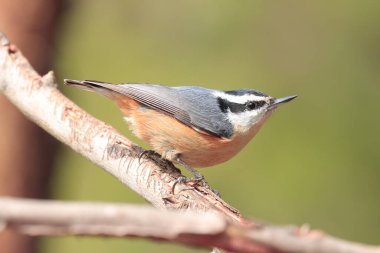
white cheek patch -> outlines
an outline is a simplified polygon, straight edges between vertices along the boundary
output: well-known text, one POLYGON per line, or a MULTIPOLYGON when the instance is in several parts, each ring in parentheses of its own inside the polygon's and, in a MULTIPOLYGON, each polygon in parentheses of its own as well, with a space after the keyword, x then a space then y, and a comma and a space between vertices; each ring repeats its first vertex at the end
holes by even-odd
POLYGON ((239 113, 233 113, 229 111, 227 115, 230 121, 234 126, 235 131, 243 133, 248 131, 252 126, 259 122, 263 115, 261 112, 255 111, 246 111, 239 113))
POLYGON ((230 102, 242 104, 244 104, 248 101, 262 101, 266 100, 266 97, 264 96, 257 96, 253 94, 248 94, 240 96, 232 95, 222 92, 218 91, 215 91, 214 94, 217 97, 219 97, 226 100, 230 102))

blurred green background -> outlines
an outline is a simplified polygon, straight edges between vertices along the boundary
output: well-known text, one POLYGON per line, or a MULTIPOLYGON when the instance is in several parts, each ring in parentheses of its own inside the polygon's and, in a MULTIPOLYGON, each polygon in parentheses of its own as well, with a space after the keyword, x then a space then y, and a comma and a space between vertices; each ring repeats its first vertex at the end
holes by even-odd
MULTIPOLYGON (((379 108, 380 82, 380 1, 283 1, 168 0, 154 1, 139 0, 117 1, 85 0, 72 2, 58 35, 57 61, 55 68, 61 84, 63 78, 100 80, 114 82, 141 82, 165 84, 170 86, 197 85, 218 89, 254 88, 278 97, 296 94, 300 97, 279 109, 266 124, 256 138, 238 155, 228 162, 202 171, 212 186, 220 191, 224 199, 240 210, 246 216, 283 224, 310 224, 312 228, 319 228, 339 237, 371 244, 380 244, 380 138, 377 132, 380 128, 379 108)), ((103 171, 65 147, 60 155, 51 188, 55 199, 140 203, 146 203, 143 199, 103 171)), ((43 239, 41 247, 43 252, 188 252, 205 251, 185 247, 134 239, 67 237, 43 239)), ((114 126, 134 141, 142 145, 127 129, 116 106, 103 97, 75 89, 62 88, 74 101, 90 113, 114 126)))

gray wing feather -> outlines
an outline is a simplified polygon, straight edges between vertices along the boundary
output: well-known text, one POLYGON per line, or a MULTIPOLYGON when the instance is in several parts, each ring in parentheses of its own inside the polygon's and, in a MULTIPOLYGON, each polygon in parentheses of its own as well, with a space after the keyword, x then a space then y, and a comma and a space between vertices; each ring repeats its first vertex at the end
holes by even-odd
POLYGON ((121 93, 147 106, 163 112, 168 114, 187 125, 191 125, 191 118, 189 114, 184 110, 178 106, 179 98, 169 87, 160 86, 156 85, 136 84, 128 84, 126 85, 117 85, 121 88, 120 93, 121 93))
POLYGON ((226 114, 222 112, 217 100, 217 98, 214 94, 215 90, 194 86, 169 87, 152 84, 126 84, 116 85, 108 83, 86 80, 87 81, 65 80, 65 84, 74 85, 85 89, 97 91, 113 99, 115 93, 122 94, 131 98, 146 106, 157 110, 167 114, 175 118, 184 124, 194 128, 199 129, 219 137, 230 138, 233 134, 233 126, 228 119, 226 114))
POLYGON ((186 125, 200 129, 217 136, 226 138, 230 138, 233 133, 233 126, 228 120, 226 116, 220 109, 218 105, 217 100, 212 90, 200 87, 192 86, 171 87, 149 84, 124 84, 113 87, 113 90, 129 97, 147 106, 163 112, 170 115, 186 125))

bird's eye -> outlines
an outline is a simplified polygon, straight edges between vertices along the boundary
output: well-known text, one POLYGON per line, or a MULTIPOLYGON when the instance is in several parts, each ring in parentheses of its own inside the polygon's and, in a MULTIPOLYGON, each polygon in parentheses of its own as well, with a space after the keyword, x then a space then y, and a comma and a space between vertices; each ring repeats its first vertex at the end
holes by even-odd
POLYGON ((263 100, 264 101, 250 101, 246 103, 246 110, 254 110, 258 109, 262 107, 267 103, 263 100))
POLYGON ((252 101, 251 101, 246 104, 248 105, 246 105, 248 110, 253 110, 257 108, 258 106, 258 104, 256 102, 252 101))

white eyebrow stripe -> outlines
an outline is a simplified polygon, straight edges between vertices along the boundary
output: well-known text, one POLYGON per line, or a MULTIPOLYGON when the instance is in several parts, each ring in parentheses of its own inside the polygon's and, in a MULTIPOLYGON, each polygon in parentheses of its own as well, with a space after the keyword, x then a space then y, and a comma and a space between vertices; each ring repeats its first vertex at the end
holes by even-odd
POLYGON ((248 94, 240 96, 231 95, 223 92, 217 91, 215 91, 214 94, 217 97, 219 97, 233 103, 243 104, 247 102, 248 101, 262 101, 266 99, 266 97, 262 96, 257 96, 253 94, 248 94))

